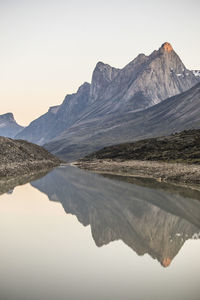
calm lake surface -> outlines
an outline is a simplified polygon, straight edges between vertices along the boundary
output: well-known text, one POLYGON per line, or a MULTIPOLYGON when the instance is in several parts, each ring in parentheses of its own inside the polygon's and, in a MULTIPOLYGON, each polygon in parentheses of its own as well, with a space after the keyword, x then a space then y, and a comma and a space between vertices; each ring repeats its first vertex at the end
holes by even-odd
POLYGON ((58 168, 39 179, 17 187, 0 196, 0 238, 1 244, 0 267, 0 300, 91 300, 158 300, 200 300, 200 265, 199 261, 200 249, 200 192, 193 190, 151 181, 93 174, 73 167, 68 166, 58 168))

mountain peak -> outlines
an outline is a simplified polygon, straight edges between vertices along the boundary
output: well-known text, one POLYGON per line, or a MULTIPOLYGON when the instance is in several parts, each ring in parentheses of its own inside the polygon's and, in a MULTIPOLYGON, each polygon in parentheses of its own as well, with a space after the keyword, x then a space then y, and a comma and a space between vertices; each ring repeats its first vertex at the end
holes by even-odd
POLYGON ((162 44, 161 48, 168 52, 174 51, 173 50, 173 48, 170 43, 166 42, 162 44))
POLYGON ((13 113, 9 113, 11 112, 7 113, 6 113, 2 115, 1 116, 8 120, 14 120, 14 116, 13 113))
POLYGON ((23 127, 17 124, 14 118, 14 117, 13 113, 9 113, 11 112, 0 115, 0 136, 11 137, 9 138, 14 138, 14 137, 17 133, 23 129, 23 127))
POLYGON ((99 61, 96 65, 95 69, 96 68, 101 68, 107 65, 101 61, 99 61))
POLYGON ((91 103, 95 101, 102 95, 102 91, 105 91, 107 87, 114 78, 118 75, 119 71, 119 69, 112 67, 108 64, 104 64, 103 62, 99 61, 96 66, 93 72, 92 79, 90 94, 90 99, 91 103))

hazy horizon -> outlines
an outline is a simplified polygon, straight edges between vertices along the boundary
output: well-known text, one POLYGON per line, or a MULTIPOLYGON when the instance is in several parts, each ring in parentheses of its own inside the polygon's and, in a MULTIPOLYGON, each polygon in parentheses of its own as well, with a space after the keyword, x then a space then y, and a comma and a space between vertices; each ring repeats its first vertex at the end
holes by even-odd
POLYGON ((200 49, 200 41, 198 37, 198 31, 200 27, 199 10, 200 6, 199 1, 193 0, 189 2, 179 0, 163 2, 156 0, 150 2, 143 0, 139 2, 127 0, 121 1, 95 1, 87 0, 83 2, 79 0, 71 1, 58 0, 51 1, 43 0, 39 1, 21 0, 0 0, 0 17, 2 43, 1 48, 1 82, 0 95, 2 102, 0 114, 12 112, 17 122, 22 125, 27 125, 34 119, 45 113, 50 106, 61 104, 66 94, 74 93, 83 82, 91 82, 92 71, 99 60, 116 67, 121 68, 131 61, 140 53, 150 54, 153 50, 157 49, 165 42, 170 42, 188 69, 200 69, 199 53, 200 49))

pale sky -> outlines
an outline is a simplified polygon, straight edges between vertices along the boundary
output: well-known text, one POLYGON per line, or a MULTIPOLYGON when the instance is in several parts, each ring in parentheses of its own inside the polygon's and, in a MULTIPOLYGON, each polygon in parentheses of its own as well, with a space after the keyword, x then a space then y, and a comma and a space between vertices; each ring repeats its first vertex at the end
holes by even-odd
POLYGON ((140 53, 150 54, 153 50, 157 49, 166 41, 171 43, 174 49, 178 54, 188 69, 200 69, 200 40, 199 36, 200 24, 200 0, 170 0, 166 1, 156 0, 142 0, 138 1, 130 0, 35 0, 0 0, 0 38, 1 42, 0 53, 0 96, 1 102, 0 113, 13 112, 17 122, 22 125, 26 125, 34 119, 47 111, 50 106, 61 104, 66 94, 74 93, 82 83, 86 81, 90 82, 93 70, 98 60, 119 68, 123 67, 140 53))

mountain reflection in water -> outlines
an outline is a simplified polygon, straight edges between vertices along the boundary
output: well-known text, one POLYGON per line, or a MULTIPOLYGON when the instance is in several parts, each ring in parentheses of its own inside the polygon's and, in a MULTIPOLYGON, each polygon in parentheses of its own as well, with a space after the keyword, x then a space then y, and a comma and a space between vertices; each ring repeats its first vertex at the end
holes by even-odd
POLYGON ((100 247, 116 240, 121 240, 135 251, 139 255, 149 254, 152 258, 156 258, 162 266, 167 267, 180 250, 186 240, 193 238, 199 238, 200 226, 200 192, 189 189, 175 187, 171 185, 162 185, 156 184, 156 188, 139 180, 136 184, 123 181, 104 177, 100 175, 87 172, 74 167, 67 166, 58 168, 54 170, 41 179, 31 183, 31 185, 46 194, 51 201, 56 201, 61 203, 66 213, 76 215, 77 219, 85 226, 90 225, 92 236, 97 246, 100 247))

